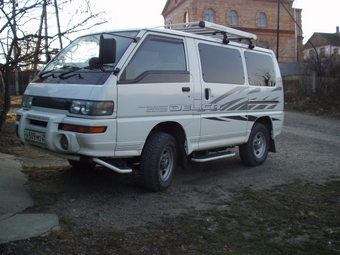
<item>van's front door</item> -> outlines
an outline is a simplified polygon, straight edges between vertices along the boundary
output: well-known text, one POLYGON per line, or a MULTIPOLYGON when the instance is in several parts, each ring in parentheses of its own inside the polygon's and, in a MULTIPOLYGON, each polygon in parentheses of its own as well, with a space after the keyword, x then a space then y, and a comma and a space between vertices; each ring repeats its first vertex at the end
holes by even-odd
POLYGON ((235 47, 198 42, 197 46, 199 53, 201 70, 202 84, 201 124, 201 131, 199 144, 199 148, 203 149, 243 143, 246 139, 247 121, 248 93, 249 89, 245 80, 245 70, 241 50, 235 47))
POLYGON ((136 155, 139 154, 148 135, 154 127, 162 123, 166 126, 169 123, 179 123, 182 127, 186 127, 193 123, 193 98, 194 88, 188 68, 185 45, 183 38, 177 37, 162 36, 154 34, 150 34, 139 43, 139 47, 135 49, 119 77, 118 85, 117 128, 117 145, 116 152, 122 151, 127 149, 134 150, 136 155))

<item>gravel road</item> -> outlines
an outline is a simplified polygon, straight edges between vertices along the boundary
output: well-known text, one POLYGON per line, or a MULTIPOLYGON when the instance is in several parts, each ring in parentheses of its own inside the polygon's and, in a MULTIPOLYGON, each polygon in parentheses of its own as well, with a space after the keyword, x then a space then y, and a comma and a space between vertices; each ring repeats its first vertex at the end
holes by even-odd
POLYGON ((267 160, 263 165, 256 167, 247 167, 242 165, 238 156, 231 158, 205 163, 197 163, 191 162, 187 170, 178 168, 175 178, 171 186, 165 193, 153 193, 143 190, 139 184, 139 179, 136 173, 124 175, 99 167, 94 170, 82 172, 73 170, 62 160, 38 154, 33 158, 22 158, 23 165, 29 178, 28 189, 36 196, 41 197, 37 205, 44 203, 43 212, 57 214, 60 218, 65 219, 76 228, 83 229, 104 230, 108 228, 122 230, 135 226, 142 227, 151 222, 158 222, 164 217, 176 217, 181 213, 191 209, 198 212, 211 207, 222 208, 226 206, 226 202, 240 189, 247 187, 258 190, 268 189, 274 186, 295 182, 313 182, 320 183, 330 180, 340 179, 340 119, 330 119, 290 112, 286 112, 284 128, 282 134, 277 137, 276 142, 277 153, 270 153, 267 160))

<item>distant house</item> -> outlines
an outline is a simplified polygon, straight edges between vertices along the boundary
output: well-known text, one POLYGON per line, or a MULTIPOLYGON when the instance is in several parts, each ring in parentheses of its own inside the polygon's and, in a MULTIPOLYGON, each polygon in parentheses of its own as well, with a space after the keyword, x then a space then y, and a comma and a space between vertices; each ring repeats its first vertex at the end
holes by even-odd
POLYGON ((315 59, 316 55, 316 50, 318 54, 320 59, 324 58, 328 58, 334 56, 339 56, 340 54, 340 36, 339 27, 336 28, 336 33, 314 33, 304 46, 304 60, 307 61, 311 59, 315 59))
POLYGON ((302 24, 302 10, 293 8, 293 4, 294 0, 259 0, 167 0, 162 13, 164 19, 164 23, 168 25, 179 23, 204 20, 231 27, 256 34, 259 38, 255 45, 261 47, 270 49, 279 54, 279 63, 290 63, 303 62, 303 41, 302 33, 294 23, 293 16, 301 28, 302 24), (277 49, 278 31, 278 22, 279 20, 279 50, 277 49), (280 8, 280 15, 278 15, 278 3, 281 3, 280 8))

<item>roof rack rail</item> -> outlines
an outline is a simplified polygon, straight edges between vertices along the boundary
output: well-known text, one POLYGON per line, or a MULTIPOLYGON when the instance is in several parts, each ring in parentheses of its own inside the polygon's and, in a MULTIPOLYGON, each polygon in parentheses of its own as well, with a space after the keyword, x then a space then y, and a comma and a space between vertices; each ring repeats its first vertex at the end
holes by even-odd
POLYGON ((190 22, 186 23, 170 24, 164 25, 165 28, 173 29, 174 30, 186 32, 201 35, 208 35, 214 37, 219 37, 221 34, 223 37, 222 43, 227 44, 232 40, 239 40, 237 41, 246 40, 249 42, 249 48, 252 49, 255 47, 252 42, 252 40, 256 40, 258 39, 257 35, 236 29, 206 21, 200 21, 196 22, 190 22))

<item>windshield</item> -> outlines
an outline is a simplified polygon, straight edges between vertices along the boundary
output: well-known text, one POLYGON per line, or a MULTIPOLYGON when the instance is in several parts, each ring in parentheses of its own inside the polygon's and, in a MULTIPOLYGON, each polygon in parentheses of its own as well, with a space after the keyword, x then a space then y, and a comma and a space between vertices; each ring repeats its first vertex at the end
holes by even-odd
POLYGON ((59 71, 61 72, 84 69, 90 69, 90 65, 89 62, 91 58, 95 58, 99 57, 99 47, 100 37, 102 36, 106 39, 116 39, 116 63, 108 63, 100 67, 102 71, 112 71, 128 47, 134 39, 138 33, 138 31, 130 31, 128 32, 104 33, 84 36, 79 38, 74 41, 62 51, 44 68, 43 73, 50 72, 59 71))

